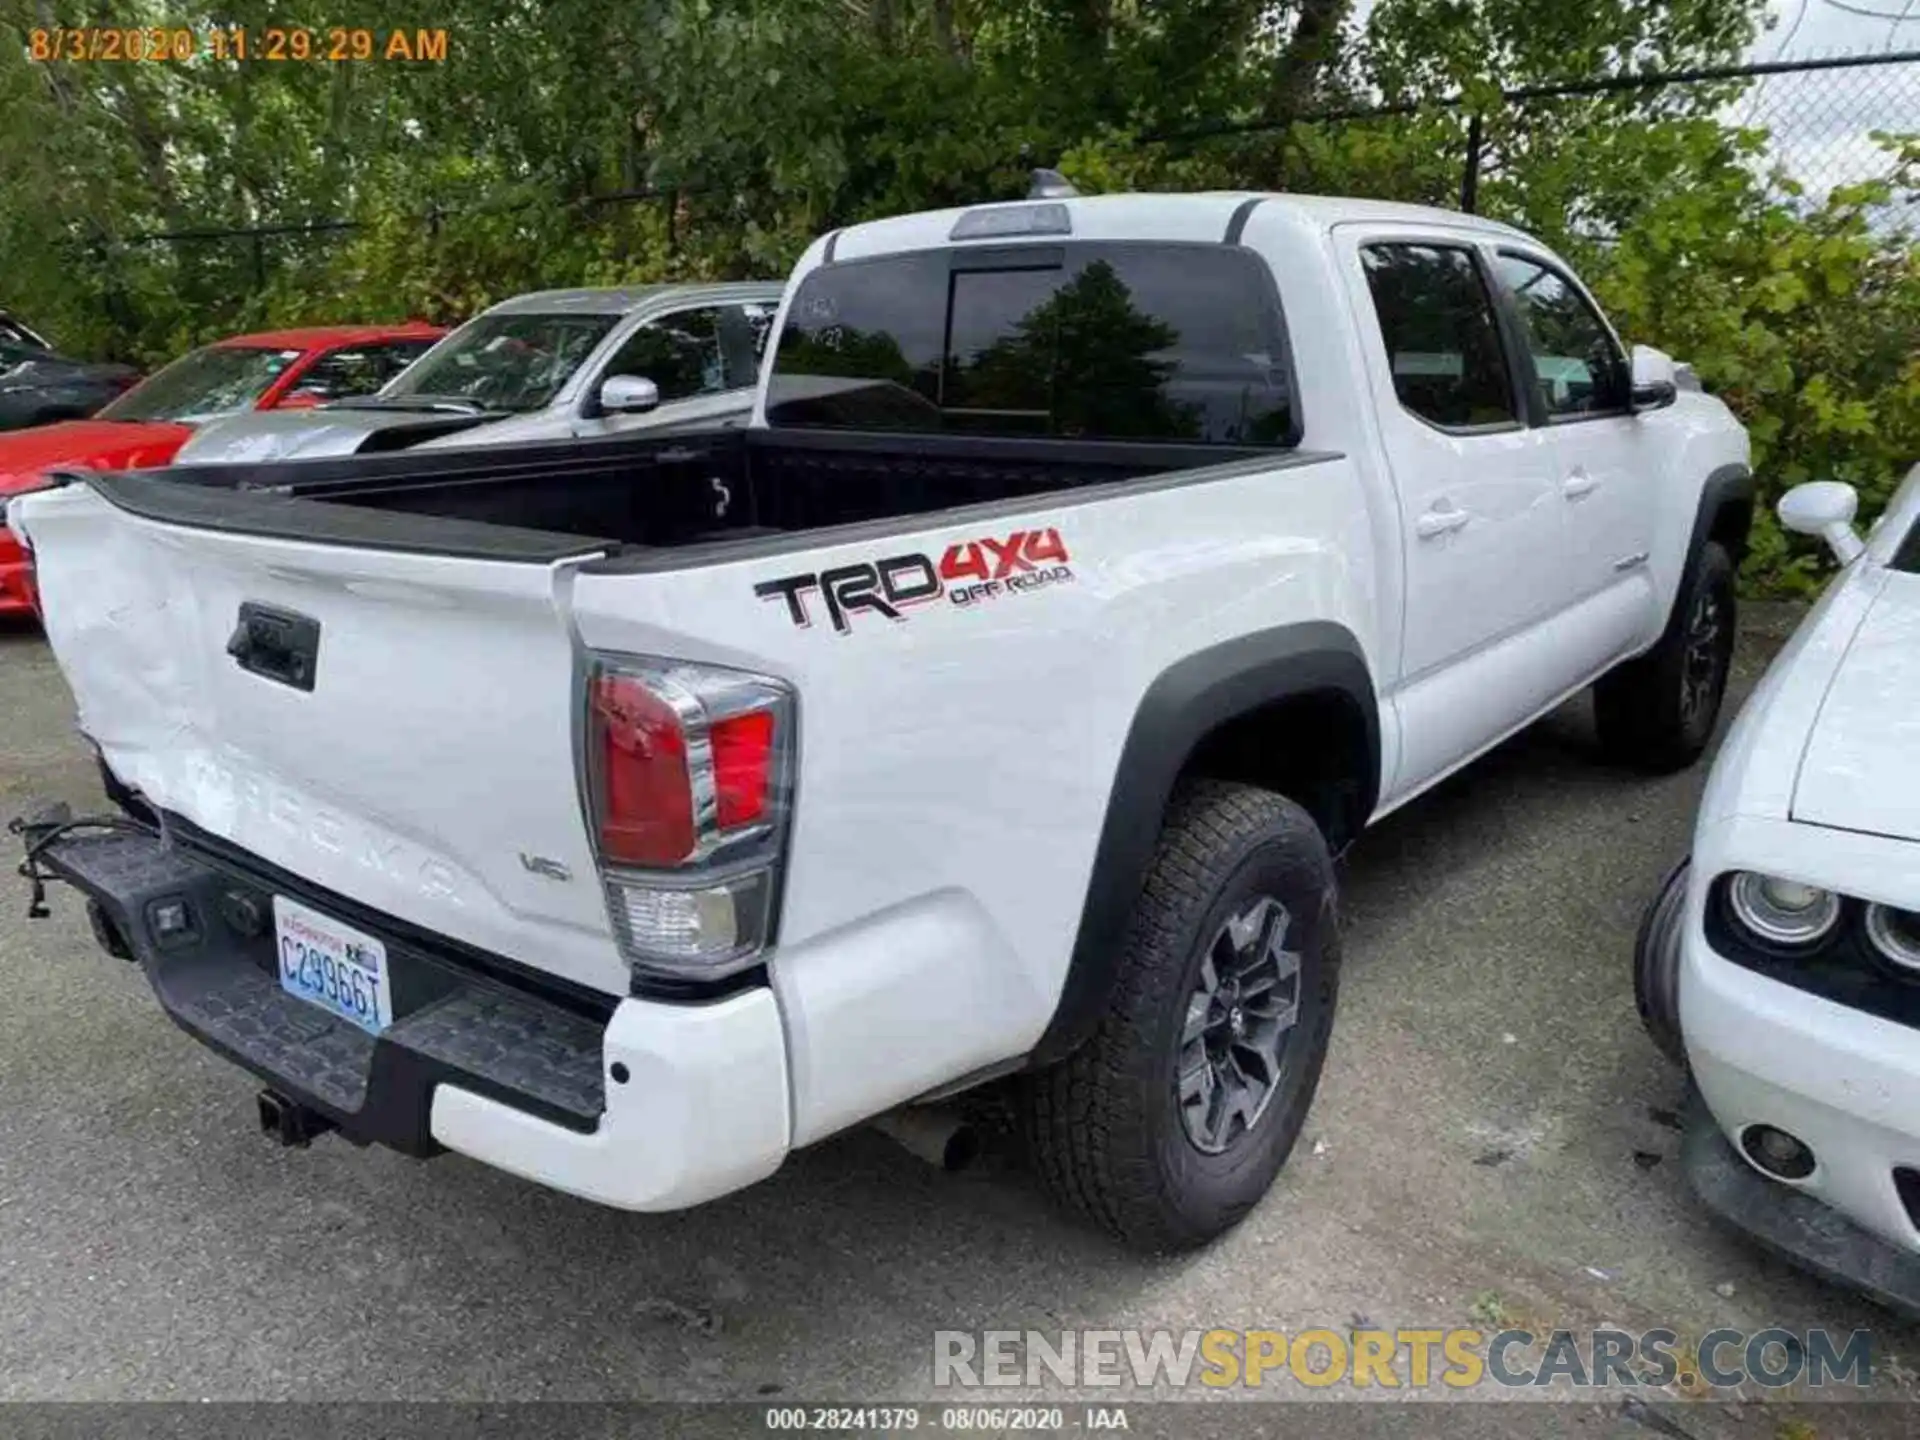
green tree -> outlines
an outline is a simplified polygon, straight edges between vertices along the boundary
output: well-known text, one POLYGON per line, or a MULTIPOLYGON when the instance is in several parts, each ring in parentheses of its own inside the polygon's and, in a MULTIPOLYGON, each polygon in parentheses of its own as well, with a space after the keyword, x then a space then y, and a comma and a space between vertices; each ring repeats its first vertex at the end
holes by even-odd
MULTIPOLYGON (((1058 163, 1087 190, 1282 188, 1457 204, 1469 116, 1481 117, 1480 209, 1536 232, 1580 264, 1630 335, 1687 357, 1747 420, 1768 486, 1823 473, 1859 482, 1871 508, 1920 451, 1912 357, 1919 352, 1912 243, 1890 224, 1914 171, 1893 138, 1882 184, 1811 198, 1767 175, 1765 138, 1725 122, 1737 84, 1503 103, 1499 88, 1738 60, 1764 23, 1764 0, 1592 0, 1379 0, 1356 27, 1351 0, 559 0, 401 0, 381 25, 446 29, 446 63, 41 63, 30 59, 30 33, 52 25, 193 26, 204 40, 210 17, 157 0, 0 0, 0 302, 80 351, 157 363, 192 343, 260 325, 424 315, 452 322, 509 293, 548 285, 781 274, 814 234, 875 216, 1019 195, 1034 164, 1058 163), (148 235, 342 221, 312 234, 154 242, 148 235), (1381 98, 1412 113, 1330 125, 1312 113, 1381 98), (1269 128, 1207 140, 1145 139, 1237 124, 1269 128)), ((326 29, 344 21, 328 0, 227 0, 222 24, 326 29)), ((1816 559, 1763 524, 1753 580, 1803 585, 1816 559)))

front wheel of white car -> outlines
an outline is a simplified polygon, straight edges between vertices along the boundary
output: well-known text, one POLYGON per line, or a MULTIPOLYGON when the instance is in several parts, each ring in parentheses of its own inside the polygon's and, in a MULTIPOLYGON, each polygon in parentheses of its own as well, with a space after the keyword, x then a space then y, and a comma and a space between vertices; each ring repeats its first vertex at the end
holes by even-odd
POLYGON ((1677 1064, 1686 1064, 1678 1001, 1680 954, 1690 873, 1690 857, 1671 870, 1644 914, 1636 936, 1634 956, 1635 1003, 1647 1034, 1663 1055, 1677 1064))
POLYGON ((1715 729, 1730 672, 1735 636, 1736 607, 1733 560, 1723 545, 1710 540, 1701 547, 1684 577, 1666 630, 1653 650, 1612 670, 1595 685, 1595 714, 1602 751, 1613 761, 1655 773, 1673 772, 1693 763, 1705 750, 1715 729))
POLYGON ((1162 1252, 1201 1245, 1240 1221, 1268 1189, 1300 1134, 1326 1054, 1335 1005, 1339 956, 1333 864, 1320 830, 1307 812, 1287 798, 1249 786, 1205 781, 1186 786, 1171 804, 1125 940, 1119 976, 1096 1031, 1075 1053, 1026 1081, 1024 1106, 1029 1149, 1042 1182, 1058 1199, 1137 1248, 1162 1252))

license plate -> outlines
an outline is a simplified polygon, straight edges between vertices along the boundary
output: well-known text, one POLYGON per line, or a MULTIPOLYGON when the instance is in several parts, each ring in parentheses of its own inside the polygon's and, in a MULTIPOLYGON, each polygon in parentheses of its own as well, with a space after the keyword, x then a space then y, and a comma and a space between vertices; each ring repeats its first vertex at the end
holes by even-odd
POLYGON ((281 896, 273 898, 281 985, 286 992, 320 1007, 376 1035, 392 1021, 391 987, 385 947, 380 941, 315 910, 281 896))

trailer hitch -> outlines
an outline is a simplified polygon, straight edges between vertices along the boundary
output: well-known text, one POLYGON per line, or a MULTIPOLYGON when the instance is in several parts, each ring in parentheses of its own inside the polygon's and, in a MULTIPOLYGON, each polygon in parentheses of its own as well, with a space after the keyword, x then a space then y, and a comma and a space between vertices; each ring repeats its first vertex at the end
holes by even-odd
POLYGON ((335 1129, 335 1122, 319 1112, 271 1089, 262 1089, 257 1096, 258 1115, 261 1130, 283 1147, 306 1148, 312 1140, 335 1129))

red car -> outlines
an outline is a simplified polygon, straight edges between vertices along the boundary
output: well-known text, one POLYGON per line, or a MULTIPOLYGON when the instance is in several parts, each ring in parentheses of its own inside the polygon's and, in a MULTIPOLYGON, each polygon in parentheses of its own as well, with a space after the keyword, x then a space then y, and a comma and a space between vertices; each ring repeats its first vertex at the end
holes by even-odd
POLYGON ((86 419, 46 425, 0 436, 0 616, 30 613, 36 604, 30 561, 2 521, 6 496, 36 486, 50 470, 138 468, 167 465, 198 423, 242 410, 307 407, 374 392, 430 347, 445 331, 420 321, 400 325, 324 327, 267 332, 230 338, 192 352, 166 366, 86 419))

